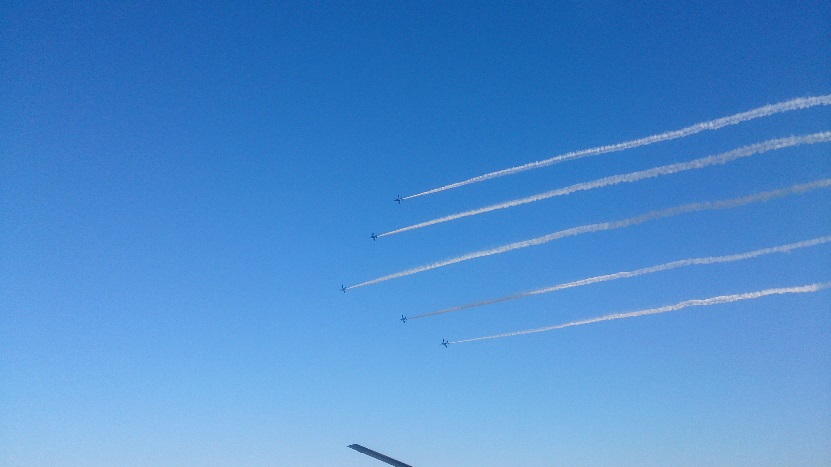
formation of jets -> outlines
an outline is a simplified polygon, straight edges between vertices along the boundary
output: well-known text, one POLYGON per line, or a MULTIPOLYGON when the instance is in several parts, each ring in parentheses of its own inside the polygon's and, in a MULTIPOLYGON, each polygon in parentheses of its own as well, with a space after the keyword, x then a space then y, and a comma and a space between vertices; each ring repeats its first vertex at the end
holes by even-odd
MULTIPOLYGON (((441 343, 446 349, 450 342, 445 339, 443 339, 441 343)), ((400 204, 404 200, 399 194, 398 197, 393 200, 400 204)), ((369 236, 373 241, 377 240, 378 236, 374 232, 369 236)), ((406 323, 408 318, 404 315, 401 315, 400 321, 406 323)), ((345 285, 341 285, 340 289, 344 294, 347 290, 345 285)))
MULTIPOLYGON (((399 195, 393 200, 396 201, 400 205, 403 200, 403 198, 399 195)), ((379 237, 374 233, 372 233, 370 237, 373 241, 377 239, 379 237)))

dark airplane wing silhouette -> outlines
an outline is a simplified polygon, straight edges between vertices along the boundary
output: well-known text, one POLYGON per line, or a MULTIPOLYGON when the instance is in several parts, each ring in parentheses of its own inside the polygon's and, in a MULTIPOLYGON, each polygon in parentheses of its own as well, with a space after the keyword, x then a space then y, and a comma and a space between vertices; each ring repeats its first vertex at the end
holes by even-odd
POLYGON ((348 446, 350 448, 367 455, 377 459, 390 465, 397 467, 413 467, 408 464, 402 462, 372 450, 357 444, 353 444, 348 446))

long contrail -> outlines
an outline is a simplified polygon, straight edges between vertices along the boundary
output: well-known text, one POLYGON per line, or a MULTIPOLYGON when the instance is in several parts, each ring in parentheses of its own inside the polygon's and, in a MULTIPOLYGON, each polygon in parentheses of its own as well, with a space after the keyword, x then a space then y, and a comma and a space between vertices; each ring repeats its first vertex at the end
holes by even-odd
POLYGON ((588 319, 570 322, 563 324, 533 329, 505 333, 489 336, 453 341, 447 344, 455 344, 508 337, 548 331, 612 320, 637 317, 680 310, 684 308, 696 306, 709 306, 717 304, 730 303, 743 300, 760 298, 771 295, 791 294, 816 292, 831 287, 831 282, 826 282, 785 288, 774 288, 739 294, 718 296, 706 299, 695 299, 685 301, 672 305, 625 313, 616 313, 588 319))
POLYGON ((824 143, 831 141, 831 132, 827 131, 806 135, 794 136, 770 140, 742 147, 726 152, 686 162, 672 164, 626 174, 615 175, 592 181, 580 183, 524 198, 509 201, 438 218, 377 235, 381 237, 397 234, 492 211, 509 208, 550 198, 587 190, 625 183, 629 183, 690 170, 700 169, 711 166, 720 165, 757 154, 804 144, 824 143))
POLYGON ((713 130, 747 121, 780 113, 831 104, 831 95, 824 95, 814 97, 800 98, 764 106, 748 111, 725 117, 700 123, 681 129, 662 133, 630 141, 570 152, 547 159, 489 173, 402 198, 404 200, 435 193, 524 171, 548 166, 569 160, 619 151, 684 137, 708 130, 713 130))
POLYGON ((680 260, 630 271, 624 271, 611 274, 601 275, 556 285, 518 294, 462 305, 406 318, 411 320, 483 306, 499 303, 536 295, 603 282, 649 274, 694 265, 705 265, 740 261, 776 253, 787 253, 797 249, 809 247, 831 242, 831 235, 799 242, 742 253, 728 255, 704 257, 680 260))
POLYGON ((453 258, 410 269, 351 286, 346 290, 370 285, 469 260, 503 253, 514 250, 542 244, 566 237, 574 236, 586 233, 623 228, 653 220, 699 211, 727 209, 737 207, 756 202, 760 202, 817 189, 831 187, 831 177, 807 183, 732 199, 717 201, 692 203, 661 210, 656 210, 622 220, 590 224, 563 230, 540 237, 510 244, 491 249, 474 252, 453 258))

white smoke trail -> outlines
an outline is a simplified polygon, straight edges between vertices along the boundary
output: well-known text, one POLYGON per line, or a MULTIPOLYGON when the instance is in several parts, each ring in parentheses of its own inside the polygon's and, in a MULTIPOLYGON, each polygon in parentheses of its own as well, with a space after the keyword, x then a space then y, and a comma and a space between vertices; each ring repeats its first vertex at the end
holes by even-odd
POLYGON ((694 265, 704 265, 740 261, 776 253, 787 253, 797 249, 809 247, 831 242, 831 235, 804 241, 737 254, 696 258, 680 260, 630 271, 626 271, 592 277, 504 297, 481 301, 409 317, 410 320, 422 318, 483 306, 499 303, 536 295, 613 280, 628 278, 694 265))
POLYGON ((548 331, 612 320, 637 317, 680 310, 684 308, 696 306, 709 306, 717 304, 730 303, 743 300, 760 298, 771 295, 791 294, 816 292, 831 287, 831 282, 826 282, 800 286, 768 289, 760 291, 739 294, 718 296, 713 298, 688 300, 677 304, 626 313, 617 313, 558 325, 475 338, 453 341, 448 344, 455 344, 508 337, 548 331))
POLYGON ((757 108, 752 110, 721 118, 700 123, 678 130, 666 132, 630 141, 571 152, 547 159, 493 172, 405 197, 404 200, 427 195, 524 171, 543 167, 574 159, 619 151, 684 137, 689 136, 707 130, 713 130, 747 121, 780 113, 831 104, 831 94, 816 97, 798 98, 757 108))
POLYGON ((488 212, 517 206, 559 196, 568 195, 578 191, 582 191, 614 185, 639 181, 689 170, 694 170, 716 165, 722 165, 735 160, 770 151, 805 144, 823 143, 831 141, 831 132, 828 131, 806 135, 774 139, 759 143, 742 147, 723 153, 685 162, 662 166, 636 172, 611 176, 596 180, 577 184, 520 199, 514 200, 434 219, 381 234, 377 237, 383 237, 480 214, 488 212))
POLYGON ((831 178, 829 178, 785 188, 722 201, 693 203, 660 210, 651 211, 641 215, 621 220, 586 225, 563 230, 540 237, 510 244, 487 250, 470 253, 457 257, 414 268, 385 276, 346 288, 351 289, 366 286, 473 259, 503 253, 514 250, 542 244, 566 237, 574 236, 586 233, 623 228, 653 220, 698 211, 728 209, 756 202, 760 202, 817 189, 831 187, 831 178))

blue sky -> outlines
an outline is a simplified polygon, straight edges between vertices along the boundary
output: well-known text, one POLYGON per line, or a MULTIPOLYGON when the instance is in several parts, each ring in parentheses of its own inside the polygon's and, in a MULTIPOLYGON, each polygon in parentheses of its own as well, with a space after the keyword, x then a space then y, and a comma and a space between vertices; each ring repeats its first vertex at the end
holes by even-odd
POLYGON ((634 139, 785 100, 831 93, 831 9, 826 2, 700 2, 381 3, 196 3, 7 2, 0 6, 0 431, 0 463, 12 465, 379 465, 345 446, 356 442, 415 465, 831 465, 831 309, 830 291, 781 296, 442 348, 439 342, 525 329, 707 297, 829 281, 830 245, 729 264, 691 267, 401 323, 396 318, 599 275, 693 257, 736 253, 828 235, 831 219, 828 189, 725 211, 693 213, 484 258, 340 293, 337 288, 476 250, 520 241, 578 225, 613 220, 691 202, 725 199, 831 177, 828 143, 779 150, 720 166, 556 198, 371 241, 368 234, 598 178, 699 158, 768 139, 830 130, 831 107, 795 111, 673 141, 552 166, 395 204, 393 198, 562 153, 634 139))

